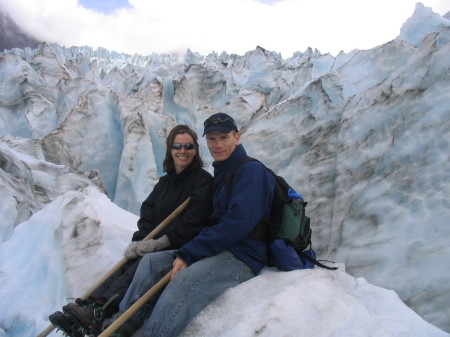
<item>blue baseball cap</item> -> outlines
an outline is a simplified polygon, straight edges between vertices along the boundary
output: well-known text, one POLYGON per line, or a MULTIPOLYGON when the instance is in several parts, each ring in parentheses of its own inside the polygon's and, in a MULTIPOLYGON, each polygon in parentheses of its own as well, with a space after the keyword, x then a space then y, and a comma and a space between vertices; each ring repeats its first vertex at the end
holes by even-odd
POLYGON ((216 131, 227 134, 233 130, 238 132, 237 126, 233 118, 227 114, 219 112, 210 116, 210 117, 205 120, 204 125, 204 131, 203 136, 209 132, 216 131))

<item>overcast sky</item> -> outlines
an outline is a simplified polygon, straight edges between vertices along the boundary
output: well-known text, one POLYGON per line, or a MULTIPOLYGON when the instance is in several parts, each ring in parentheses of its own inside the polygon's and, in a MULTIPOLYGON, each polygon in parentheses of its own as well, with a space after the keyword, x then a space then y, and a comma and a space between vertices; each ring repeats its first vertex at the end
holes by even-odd
MULTIPOLYGON (((188 48, 205 56, 214 51, 220 54, 224 51, 241 55, 260 46, 268 50, 281 53, 284 58, 291 57, 295 51, 304 51, 309 47, 334 55, 341 51, 348 52, 354 49, 369 49, 392 40, 399 35, 401 26, 414 12, 416 0, 218 0, 8 0, 0 0, 0 7, 12 17, 24 30, 40 40, 55 42, 67 47, 86 45, 96 48, 100 47, 131 54, 172 53, 183 54, 188 48)), ((424 0, 423 4, 442 16, 450 10, 450 0, 424 0)))

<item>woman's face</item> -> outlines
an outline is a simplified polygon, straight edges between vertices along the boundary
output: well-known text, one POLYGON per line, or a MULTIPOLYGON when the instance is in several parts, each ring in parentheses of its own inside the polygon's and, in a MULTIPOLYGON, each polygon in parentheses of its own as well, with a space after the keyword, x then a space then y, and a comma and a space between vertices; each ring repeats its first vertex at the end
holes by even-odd
POLYGON ((186 133, 187 134, 179 134, 175 136, 173 144, 180 144, 184 145, 186 144, 190 144, 194 145, 193 149, 188 150, 183 146, 179 149, 174 149, 172 146, 171 153, 174 163, 175 170, 177 174, 181 173, 186 167, 190 165, 193 159, 196 154, 197 149, 195 148, 195 144, 193 139, 190 135, 186 133))

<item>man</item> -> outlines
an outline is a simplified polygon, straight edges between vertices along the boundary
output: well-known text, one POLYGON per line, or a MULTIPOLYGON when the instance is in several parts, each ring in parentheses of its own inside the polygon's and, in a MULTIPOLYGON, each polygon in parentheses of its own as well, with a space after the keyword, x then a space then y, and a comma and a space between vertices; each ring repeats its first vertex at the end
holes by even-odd
POLYGON ((143 323, 148 316, 142 330, 135 336, 172 337, 179 335, 193 318, 205 307, 226 290, 256 276, 267 263, 268 247, 266 241, 253 239, 248 236, 260 222, 269 216, 274 193, 275 178, 258 161, 250 161, 237 170, 231 187, 225 186, 224 179, 226 175, 240 159, 247 156, 245 149, 240 143, 240 134, 233 118, 223 113, 218 113, 209 117, 204 123, 204 133, 210 153, 214 159, 214 176, 213 211, 209 219, 212 226, 206 227, 193 239, 176 251, 167 251, 148 254, 142 258, 135 276, 120 306, 121 311, 126 310, 158 281, 172 269, 171 280, 163 292, 155 296, 117 330, 115 336, 131 336, 143 323))

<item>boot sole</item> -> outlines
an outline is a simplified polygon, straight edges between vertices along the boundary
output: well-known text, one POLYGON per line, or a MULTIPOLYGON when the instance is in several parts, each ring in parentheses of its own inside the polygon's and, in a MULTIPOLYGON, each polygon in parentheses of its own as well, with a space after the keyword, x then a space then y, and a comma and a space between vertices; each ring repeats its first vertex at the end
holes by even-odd
POLYGON ((57 312, 49 316, 49 319, 52 324, 59 330, 63 332, 66 336, 73 337, 84 337, 84 333, 80 331, 77 327, 75 322, 69 317, 65 316, 62 312, 57 312))

